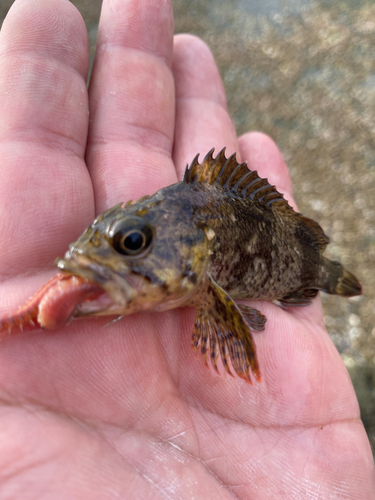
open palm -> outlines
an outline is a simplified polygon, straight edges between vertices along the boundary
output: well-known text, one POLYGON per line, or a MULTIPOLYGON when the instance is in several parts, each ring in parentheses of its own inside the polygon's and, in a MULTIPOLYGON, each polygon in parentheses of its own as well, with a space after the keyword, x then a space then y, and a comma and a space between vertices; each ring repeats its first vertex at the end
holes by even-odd
MULTIPOLYGON (((265 301, 254 304, 268 318, 265 331, 255 335, 263 383, 250 386, 238 378, 212 376, 194 356, 190 346, 194 310, 176 310, 158 314, 137 314, 105 327, 106 319, 78 320, 54 332, 40 332, 11 336, 0 343, 0 498, 45 499, 212 499, 230 499, 366 499, 375 498, 373 462, 351 382, 340 358, 325 331, 320 301, 316 299, 310 307, 285 311, 265 301)), ((213 58, 204 43, 188 35, 173 38, 173 16, 168 0, 104 0, 98 36, 98 47, 89 92, 86 88, 88 50, 86 30, 81 16, 67 0, 17 0, 2 27, 0 42, 0 234, 1 316, 12 311, 54 274, 53 262, 97 215, 116 203, 151 193, 180 179, 186 163, 197 153, 226 146, 228 154, 237 151, 239 158, 271 180, 291 201, 291 188, 287 168, 271 139, 256 133, 237 138, 226 108, 224 93, 213 58)))

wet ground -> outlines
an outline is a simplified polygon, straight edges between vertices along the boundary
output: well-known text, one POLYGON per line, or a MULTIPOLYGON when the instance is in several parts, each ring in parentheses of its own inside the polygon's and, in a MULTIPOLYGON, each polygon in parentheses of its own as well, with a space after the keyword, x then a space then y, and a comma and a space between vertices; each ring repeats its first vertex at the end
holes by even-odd
MULTIPOLYGON (((339 260, 359 277, 364 286, 364 297, 345 300, 335 297, 323 296, 327 329, 338 349, 351 375, 361 407, 362 417, 375 452, 375 272, 375 145, 375 3, 371 0, 322 1, 294 0, 172 0, 175 13, 175 31, 195 33, 206 41, 214 54, 227 91, 230 112, 239 134, 252 130, 260 130, 270 135, 278 144, 290 168, 297 203, 304 214, 319 221, 331 240, 326 256, 339 260)), ((93 57, 101 0, 74 0, 86 22, 93 57)), ((13 1, 0 0, 0 23, 13 1)))

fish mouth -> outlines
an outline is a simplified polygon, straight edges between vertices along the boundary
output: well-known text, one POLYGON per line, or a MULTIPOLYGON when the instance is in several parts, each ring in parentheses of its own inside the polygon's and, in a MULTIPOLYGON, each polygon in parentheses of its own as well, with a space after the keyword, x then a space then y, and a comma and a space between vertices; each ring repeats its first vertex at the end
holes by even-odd
POLYGON ((68 252, 65 257, 56 259, 55 266, 61 271, 65 273, 78 276, 98 285, 102 288, 104 293, 97 299, 83 304, 79 309, 83 313, 84 309, 87 314, 94 314, 94 310, 100 307, 100 310, 107 311, 114 309, 125 308, 136 298, 139 293, 139 289, 140 283, 135 283, 136 280, 123 275, 116 272, 107 265, 102 265, 94 261, 82 254, 68 252))
POLYGON ((78 304, 77 305, 74 312, 73 317, 96 316, 118 315, 121 316, 124 314, 123 307, 116 305, 108 294, 108 293, 103 290, 103 293, 93 299, 87 300, 78 304))

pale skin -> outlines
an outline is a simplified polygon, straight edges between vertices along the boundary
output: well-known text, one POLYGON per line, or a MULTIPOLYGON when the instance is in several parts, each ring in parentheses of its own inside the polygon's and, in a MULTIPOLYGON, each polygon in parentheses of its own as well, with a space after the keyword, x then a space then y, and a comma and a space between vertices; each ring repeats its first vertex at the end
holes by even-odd
MULTIPOLYGON (((250 303, 268 317, 265 332, 254 334, 263 381, 252 386, 237 378, 213 376, 193 355, 190 345, 195 310, 175 310, 165 313, 132 315, 103 329, 107 319, 78 320, 53 332, 36 332, 5 338, 0 345, 0 498, 13 499, 233 499, 375 499, 375 487, 373 459, 350 378, 325 329, 319 297, 307 308, 283 310, 267 302, 250 303)), ((270 179, 293 204, 287 167, 272 139, 255 132, 237 138, 227 110, 224 91, 211 53, 202 41, 186 34, 173 38, 173 16, 168 0, 104 0, 98 36, 98 48, 89 91, 85 90, 89 58, 85 24, 75 7, 66 0, 17 0, 6 18, 0 36, 0 231, 1 317, 22 303, 55 273, 52 263, 98 214, 117 203, 151 193, 180 179, 186 163, 198 152, 204 154, 212 147, 238 153, 238 158, 270 179)))

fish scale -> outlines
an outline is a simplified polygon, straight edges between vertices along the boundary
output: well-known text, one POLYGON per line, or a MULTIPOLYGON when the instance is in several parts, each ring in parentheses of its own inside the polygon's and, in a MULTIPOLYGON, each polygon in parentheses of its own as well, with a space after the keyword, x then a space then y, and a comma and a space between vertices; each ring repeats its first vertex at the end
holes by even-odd
POLYGON ((361 294, 362 289, 358 279, 338 263, 324 257, 323 253, 329 241, 318 223, 294 211, 273 185, 248 169, 246 163, 239 164, 234 154, 226 158, 224 149, 214 158, 212 149, 199 164, 198 154, 186 169, 182 181, 136 201, 117 205, 99 216, 69 248, 64 257, 55 261, 60 272, 16 312, 0 321, 0 332, 3 336, 23 330, 56 328, 65 324, 73 318, 110 315, 119 317, 141 311, 163 311, 179 307, 195 307, 196 315, 192 338, 192 347, 208 368, 208 358, 214 370, 218 372, 217 360, 220 355, 225 370, 233 376, 233 371, 248 383, 252 383, 252 378, 262 381, 252 332, 265 330, 266 317, 253 307, 235 303, 236 299, 278 300, 282 307, 308 306, 319 290, 348 297, 361 294))

